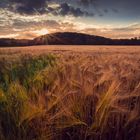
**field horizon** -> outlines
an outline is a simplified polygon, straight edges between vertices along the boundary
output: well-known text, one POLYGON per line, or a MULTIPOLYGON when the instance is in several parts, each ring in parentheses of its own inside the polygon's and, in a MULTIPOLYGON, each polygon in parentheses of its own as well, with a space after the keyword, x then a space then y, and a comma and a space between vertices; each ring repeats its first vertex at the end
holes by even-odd
POLYGON ((137 45, 135 46, 140 45, 140 37, 135 37, 117 38, 106 37, 99 35, 101 36, 97 35, 79 32, 72 32, 69 31, 65 32, 57 32, 44 34, 31 39, 27 39, 5 38, 0 38, 0 47, 5 46, 5 47, 16 46, 27 46, 44 45, 137 45))

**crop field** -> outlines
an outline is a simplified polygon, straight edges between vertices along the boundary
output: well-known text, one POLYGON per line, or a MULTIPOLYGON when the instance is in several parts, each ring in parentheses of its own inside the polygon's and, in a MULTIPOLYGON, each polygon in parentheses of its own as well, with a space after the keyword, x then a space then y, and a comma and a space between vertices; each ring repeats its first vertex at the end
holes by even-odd
POLYGON ((34 47, 0 48, 0 140, 140 140, 140 47, 130 46, 32 46, 34 47))

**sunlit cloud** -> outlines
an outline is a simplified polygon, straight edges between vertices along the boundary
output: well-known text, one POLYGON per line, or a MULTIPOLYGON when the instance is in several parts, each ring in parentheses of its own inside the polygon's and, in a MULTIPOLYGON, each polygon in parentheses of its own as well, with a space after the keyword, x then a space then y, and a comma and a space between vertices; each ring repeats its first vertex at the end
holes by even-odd
POLYGON ((61 5, 57 3, 51 3, 47 5, 49 6, 48 7, 55 9, 56 9, 61 5))
MULTIPOLYGON (((112 15, 118 15, 122 9, 118 7, 113 7, 117 5, 112 5, 112 7, 103 7, 108 3, 113 1, 107 0, 105 4, 102 0, 98 1, 94 0, 70 0, 72 1, 64 0, 65 1, 60 0, 56 0, 52 1, 48 0, 38 0, 34 1, 24 0, 11 0, 14 2, 7 0, 7 3, 3 0, 3 2, 0 6, 0 36, 5 38, 9 37, 18 38, 26 38, 31 39, 38 36, 50 33, 59 32, 80 32, 94 35, 98 35, 113 38, 129 38, 139 36, 140 32, 140 20, 131 21, 130 23, 127 16, 127 21, 123 18, 114 23, 112 15), (98 10, 96 6, 96 5, 100 6, 98 10), (101 13, 103 17, 98 16, 101 13), (29 5, 30 7, 32 9, 29 9, 29 5)), ((127 3, 123 2, 121 3, 124 4, 128 7, 131 6, 127 3)), ((137 13, 139 9, 135 9, 137 13)), ((121 13, 123 14, 118 16, 121 16, 125 13, 121 13)), ((134 0, 134 2, 136 1, 138 0, 134 0)), ((128 2, 132 4, 134 3, 128 2)))
POLYGON ((0 38, 16 38, 20 35, 18 34, 9 34, 5 35, 0 35, 0 38))

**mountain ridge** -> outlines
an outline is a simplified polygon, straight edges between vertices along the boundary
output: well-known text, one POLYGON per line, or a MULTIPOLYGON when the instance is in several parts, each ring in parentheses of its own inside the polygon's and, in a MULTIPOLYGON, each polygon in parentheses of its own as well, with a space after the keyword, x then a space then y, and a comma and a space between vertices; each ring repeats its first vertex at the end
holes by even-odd
POLYGON ((100 36, 85 34, 85 33, 67 32, 55 32, 57 33, 53 33, 40 36, 35 38, 31 40, 26 39, 22 39, 2 38, 0 40, 0 46, 6 47, 13 46, 25 46, 42 45, 140 45, 140 39, 135 38, 129 39, 113 39, 100 36))

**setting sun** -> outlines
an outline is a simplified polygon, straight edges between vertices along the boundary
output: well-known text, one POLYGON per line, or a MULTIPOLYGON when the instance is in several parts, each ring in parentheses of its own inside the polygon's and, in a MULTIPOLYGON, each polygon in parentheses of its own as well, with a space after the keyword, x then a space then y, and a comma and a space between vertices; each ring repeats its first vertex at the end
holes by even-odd
POLYGON ((49 31, 45 28, 42 29, 34 31, 32 31, 38 35, 44 35, 49 33, 49 31))

